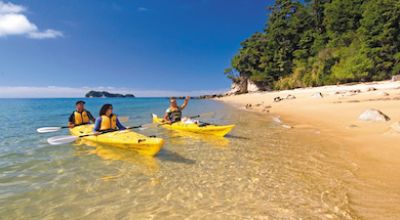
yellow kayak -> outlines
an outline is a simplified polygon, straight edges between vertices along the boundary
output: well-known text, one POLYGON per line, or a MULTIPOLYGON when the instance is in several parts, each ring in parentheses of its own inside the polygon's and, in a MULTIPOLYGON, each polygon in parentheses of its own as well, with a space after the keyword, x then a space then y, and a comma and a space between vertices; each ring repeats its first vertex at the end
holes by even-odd
MULTIPOLYGON (((128 130, 125 130, 102 134, 97 136, 89 136, 81 138, 86 142, 90 142, 127 149, 136 151, 143 155, 153 156, 157 154, 161 149, 164 143, 163 139, 159 138, 150 137, 128 130)), ((83 125, 70 129, 70 133, 75 136, 78 136, 93 133, 93 129, 94 125, 83 125)))
POLYGON ((219 136, 222 137, 229 133, 234 127, 236 125, 207 125, 203 126, 196 124, 186 124, 182 122, 178 122, 174 123, 171 125, 167 124, 163 124, 164 123, 164 119, 160 118, 155 114, 153 114, 153 123, 155 123, 162 124, 162 127, 173 130, 184 131, 185 131, 202 134, 219 136))

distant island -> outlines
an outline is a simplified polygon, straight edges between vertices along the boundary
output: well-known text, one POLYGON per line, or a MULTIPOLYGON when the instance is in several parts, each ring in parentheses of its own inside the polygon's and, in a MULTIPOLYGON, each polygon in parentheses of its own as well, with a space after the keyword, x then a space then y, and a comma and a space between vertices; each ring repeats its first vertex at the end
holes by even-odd
POLYGON ((134 98, 136 97, 132 94, 124 94, 126 95, 116 93, 112 93, 105 91, 90 91, 85 94, 85 97, 90 98, 134 98))

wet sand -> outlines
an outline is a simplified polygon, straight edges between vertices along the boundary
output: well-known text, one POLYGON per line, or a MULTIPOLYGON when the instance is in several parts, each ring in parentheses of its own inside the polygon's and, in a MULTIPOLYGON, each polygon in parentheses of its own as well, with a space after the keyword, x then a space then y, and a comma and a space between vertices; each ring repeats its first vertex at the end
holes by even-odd
POLYGON ((272 92, 263 92, 224 97, 216 99, 244 110, 262 113, 264 117, 271 118, 279 125, 296 133, 303 132, 311 140, 318 137, 325 137, 327 141, 337 144, 331 145, 339 151, 344 150, 347 154, 342 156, 357 168, 357 175, 363 182, 375 186, 369 188, 361 184, 351 193, 354 197, 355 204, 352 206, 360 216, 370 219, 398 219, 400 215, 400 163, 400 131, 394 127, 400 120, 400 82, 383 81, 385 82, 366 83, 351 85, 319 87, 272 92), (390 117, 390 121, 380 122, 361 121, 357 118, 366 110, 371 108, 379 110, 390 117), (392 211, 385 215, 377 210, 384 206, 389 206, 392 211), (277 102, 273 100, 277 97, 282 98, 277 102), (323 97, 318 97, 320 92, 323 97))

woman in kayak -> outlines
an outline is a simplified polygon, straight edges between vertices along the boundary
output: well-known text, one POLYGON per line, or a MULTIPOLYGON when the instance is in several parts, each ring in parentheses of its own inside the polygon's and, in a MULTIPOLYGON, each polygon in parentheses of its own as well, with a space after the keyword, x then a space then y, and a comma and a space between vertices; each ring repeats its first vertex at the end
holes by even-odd
POLYGON ((113 106, 110 104, 104 104, 101 109, 99 113, 100 117, 96 119, 94 128, 94 132, 98 132, 110 130, 124 130, 127 128, 126 127, 122 125, 115 114, 113 114, 113 106))
POLYGON ((187 105, 190 98, 191 97, 187 96, 184 101, 184 103, 180 106, 178 106, 176 98, 172 97, 171 99, 170 97, 170 105, 168 109, 167 109, 163 119, 164 119, 164 121, 170 124, 181 121, 182 119, 182 111, 187 105))

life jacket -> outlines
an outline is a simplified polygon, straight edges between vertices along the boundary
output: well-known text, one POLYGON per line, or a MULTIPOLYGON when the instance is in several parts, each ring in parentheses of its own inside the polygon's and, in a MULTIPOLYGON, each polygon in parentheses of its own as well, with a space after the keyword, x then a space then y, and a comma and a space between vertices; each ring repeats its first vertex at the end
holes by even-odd
POLYGON ((178 108, 177 106, 177 108, 173 110, 169 109, 170 111, 168 112, 168 116, 170 121, 173 122, 181 121, 182 115, 182 111, 179 106, 178 108))
POLYGON ((101 122, 100 129, 101 131, 108 130, 117 130, 117 116, 114 114, 110 116, 112 117, 105 116, 107 115, 102 115, 101 118, 101 122))
POLYGON ((76 111, 74 111, 74 125, 77 126, 85 124, 89 124, 90 123, 90 119, 87 112, 84 110, 80 113, 76 111))

